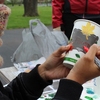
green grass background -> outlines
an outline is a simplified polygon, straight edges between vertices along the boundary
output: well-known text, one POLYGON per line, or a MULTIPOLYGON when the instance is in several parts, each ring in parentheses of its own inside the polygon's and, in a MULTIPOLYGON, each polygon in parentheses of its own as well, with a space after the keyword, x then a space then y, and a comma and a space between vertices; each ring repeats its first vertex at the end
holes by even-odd
POLYGON ((32 19, 39 19, 46 25, 51 25, 52 21, 51 22, 52 18, 51 20, 52 13, 52 9, 51 6, 46 6, 38 7, 38 11, 39 15, 38 17, 23 17, 24 11, 24 7, 23 6, 19 6, 15 5, 16 6, 9 6, 11 9, 11 13, 8 20, 7 29, 14 29, 21 28, 25 28, 29 27, 29 20, 32 19))

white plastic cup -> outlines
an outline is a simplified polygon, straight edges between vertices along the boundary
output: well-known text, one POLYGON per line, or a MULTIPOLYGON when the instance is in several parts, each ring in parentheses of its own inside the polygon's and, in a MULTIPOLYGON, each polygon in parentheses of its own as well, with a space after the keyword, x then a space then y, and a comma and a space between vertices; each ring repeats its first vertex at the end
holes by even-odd
POLYGON ((83 19, 79 19, 74 22, 74 26, 71 34, 70 42, 72 43, 73 47, 74 48, 67 53, 63 62, 64 65, 69 68, 72 68, 75 64, 85 53, 84 49, 83 48, 85 45, 88 49, 92 44, 96 43, 94 44, 98 43, 96 44, 100 45, 100 38, 99 40, 100 34, 100 25, 92 21, 83 19))

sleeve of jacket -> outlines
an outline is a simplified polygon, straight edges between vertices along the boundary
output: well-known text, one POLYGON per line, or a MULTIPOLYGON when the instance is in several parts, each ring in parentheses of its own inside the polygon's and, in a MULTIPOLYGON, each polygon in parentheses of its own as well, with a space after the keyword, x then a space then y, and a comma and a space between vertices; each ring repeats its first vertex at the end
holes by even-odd
POLYGON ((47 81, 47 82, 42 79, 38 73, 38 66, 34 68, 31 72, 27 73, 22 73, 17 76, 19 77, 16 77, 12 82, 11 81, 9 85, 5 87, 5 91, 6 91, 5 95, 11 99, 7 99, 9 100, 36 100, 40 97, 42 93, 44 88, 47 86, 52 84, 52 81, 47 81))
POLYGON ((65 79, 62 79, 59 84, 59 87, 57 92, 54 98, 52 99, 55 100, 79 100, 81 93, 83 89, 82 85, 81 85, 78 83, 74 81, 65 79))
POLYGON ((57 28, 58 27, 62 24, 63 24, 62 19, 62 7, 64 3, 64 0, 52 0, 52 22, 53 28, 57 28))

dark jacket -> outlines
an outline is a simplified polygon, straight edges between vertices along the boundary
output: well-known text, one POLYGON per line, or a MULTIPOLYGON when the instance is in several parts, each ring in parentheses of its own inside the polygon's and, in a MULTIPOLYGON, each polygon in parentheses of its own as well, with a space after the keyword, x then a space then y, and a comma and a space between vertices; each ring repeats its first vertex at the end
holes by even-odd
MULTIPOLYGON (((47 81, 45 81, 39 76, 37 68, 38 68, 38 66, 34 68, 31 72, 27 73, 22 73, 17 76, 19 77, 16 77, 10 84, 5 87, 2 86, 1 81, 0 84, 0 100, 36 100, 40 97, 42 93, 44 88, 49 85, 53 83, 52 82, 51 80, 46 82, 47 81)), ((81 85, 73 81, 65 79, 62 79, 60 82, 59 88, 53 100, 79 100, 80 94, 81 96, 82 89, 83 89, 81 85)))

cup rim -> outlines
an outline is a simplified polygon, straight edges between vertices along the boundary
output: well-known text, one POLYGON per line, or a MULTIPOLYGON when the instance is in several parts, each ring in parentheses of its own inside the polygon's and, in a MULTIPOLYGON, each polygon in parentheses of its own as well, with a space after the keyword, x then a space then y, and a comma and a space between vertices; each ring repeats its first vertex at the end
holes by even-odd
POLYGON ((77 22, 81 21, 90 22, 94 24, 99 27, 100 27, 100 25, 97 23, 93 21, 85 19, 78 19, 74 21, 74 24, 77 22))

